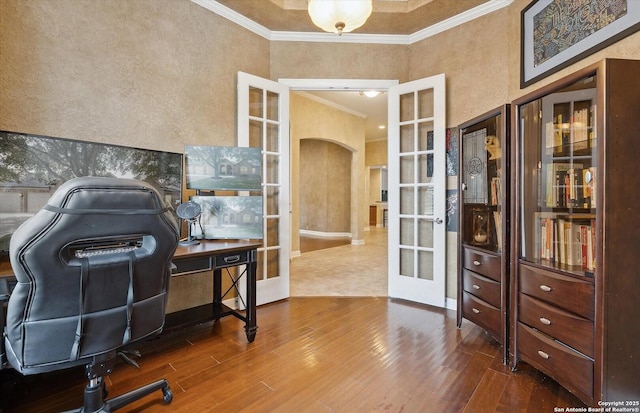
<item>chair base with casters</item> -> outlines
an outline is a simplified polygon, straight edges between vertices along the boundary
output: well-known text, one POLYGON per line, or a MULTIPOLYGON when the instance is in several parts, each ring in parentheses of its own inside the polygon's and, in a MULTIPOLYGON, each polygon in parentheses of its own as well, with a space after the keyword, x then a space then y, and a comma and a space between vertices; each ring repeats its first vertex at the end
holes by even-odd
POLYGON ((106 400, 107 390, 104 381, 104 377, 112 372, 115 358, 116 356, 115 351, 95 358, 91 363, 86 365, 85 369, 89 382, 84 390, 84 403, 82 407, 77 409, 66 411, 69 412, 90 413, 111 412, 140 399, 161 389, 163 396, 163 401, 167 404, 171 403, 174 396, 166 379, 161 379, 118 396, 106 400))

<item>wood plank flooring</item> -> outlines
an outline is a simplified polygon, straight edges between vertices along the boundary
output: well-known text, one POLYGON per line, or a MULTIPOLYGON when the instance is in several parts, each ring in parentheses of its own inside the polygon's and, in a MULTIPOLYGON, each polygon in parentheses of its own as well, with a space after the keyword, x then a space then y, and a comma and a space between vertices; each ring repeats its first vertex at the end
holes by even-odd
MULTIPOLYGON (((455 312, 376 297, 302 297, 258 307, 258 332, 254 343, 247 343, 242 322, 232 317, 171 332, 141 346, 140 370, 118 361, 114 373, 106 379, 111 397, 162 377, 168 380, 174 393, 174 401, 169 405, 163 405, 160 391, 118 411, 134 412, 359 412, 553 412, 555 407, 582 407, 582 403, 552 380, 522 362, 515 373, 502 363, 499 345, 474 324, 464 321, 461 329, 456 328, 455 312)), ((1 391, 0 412, 50 412, 80 407, 85 380, 82 368, 43 375, 22 377, 10 370, 0 371, 1 391)))

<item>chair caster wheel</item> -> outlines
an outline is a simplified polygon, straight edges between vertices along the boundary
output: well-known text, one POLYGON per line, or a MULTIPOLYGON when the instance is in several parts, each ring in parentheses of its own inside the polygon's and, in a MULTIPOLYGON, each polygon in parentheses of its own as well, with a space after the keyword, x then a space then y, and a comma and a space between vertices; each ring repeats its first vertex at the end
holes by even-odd
POLYGON ((162 389, 163 395, 163 401, 167 404, 171 403, 173 398, 173 394, 170 388, 169 387, 165 387, 167 388, 162 389))

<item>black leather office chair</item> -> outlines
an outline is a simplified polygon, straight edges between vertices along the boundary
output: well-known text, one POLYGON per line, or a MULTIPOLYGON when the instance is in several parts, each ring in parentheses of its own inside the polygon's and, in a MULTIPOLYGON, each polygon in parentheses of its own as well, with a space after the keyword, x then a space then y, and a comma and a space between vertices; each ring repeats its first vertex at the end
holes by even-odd
POLYGON ((161 332, 164 324, 167 290, 172 265, 171 260, 180 238, 177 223, 154 188, 143 182, 127 179, 84 177, 73 179, 63 184, 53 195, 46 206, 16 230, 10 241, 10 260, 17 282, 10 296, 7 307, 5 335, 5 350, 9 364, 24 375, 48 372, 84 364, 89 381, 85 389, 83 412, 112 411, 157 390, 162 390, 164 402, 171 403, 172 393, 166 380, 160 380, 126 394, 107 400, 103 377, 111 372, 118 352, 141 340, 161 332))

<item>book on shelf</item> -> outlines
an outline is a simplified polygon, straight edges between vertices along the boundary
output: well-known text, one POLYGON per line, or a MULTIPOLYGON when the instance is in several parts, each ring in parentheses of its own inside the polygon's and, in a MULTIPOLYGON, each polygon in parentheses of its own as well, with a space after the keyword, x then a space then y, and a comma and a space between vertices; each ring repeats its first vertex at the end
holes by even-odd
POLYGON ((491 205, 500 205, 501 203, 502 190, 501 185, 501 177, 492 177, 490 183, 490 195, 491 205))
MULTIPOLYGON (((552 150, 553 154, 560 154, 567 150, 584 150, 591 147, 594 135, 593 114, 595 109, 595 105, 591 105, 591 101, 585 101, 581 102, 575 102, 572 113, 558 113, 554 115, 551 121, 546 123, 546 148, 552 150)), ((558 111, 568 110, 568 108, 563 108, 564 105, 558 105, 553 109, 558 111)))
POLYGON ((590 116, 590 109, 584 106, 583 108, 574 110, 572 124, 573 134, 572 139, 573 149, 576 150, 587 149, 589 146, 589 140, 590 130, 589 126, 590 116))
POLYGON ((546 148, 552 150, 554 154, 562 153, 564 145, 568 145, 571 140, 571 130, 565 126, 562 114, 559 114, 554 117, 553 121, 546 124, 546 148))
POLYGON ((502 246, 502 227, 501 212, 499 211, 495 211, 493 212, 494 218, 494 226, 496 234, 496 238, 497 246, 498 250, 501 250, 502 246))
POLYGON ((595 208, 596 183, 595 179, 596 171, 596 167, 589 167, 583 168, 583 164, 559 163, 548 163, 546 170, 546 192, 545 197, 546 201, 545 206, 550 208, 561 207, 586 208, 595 208))
POLYGON ((568 217, 539 216, 536 223, 536 258, 550 261, 554 263, 565 265, 584 270, 586 274, 592 274, 595 269, 595 218, 574 218, 568 217))

